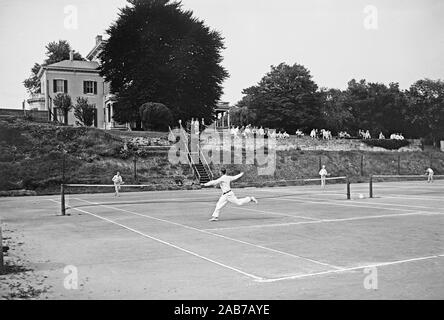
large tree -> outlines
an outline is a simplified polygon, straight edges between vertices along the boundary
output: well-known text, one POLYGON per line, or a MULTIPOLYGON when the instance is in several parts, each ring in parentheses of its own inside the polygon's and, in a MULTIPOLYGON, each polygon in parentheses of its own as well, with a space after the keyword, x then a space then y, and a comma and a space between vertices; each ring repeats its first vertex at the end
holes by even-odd
POLYGON ((369 130, 374 136, 382 131, 385 135, 396 132, 401 132, 405 134, 410 134, 410 129, 406 114, 408 102, 404 92, 399 89, 398 83, 391 83, 387 86, 381 83, 371 83, 364 80, 357 81, 353 78, 348 84, 347 90, 343 92, 344 96, 341 98, 342 110, 349 110, 352 115, 352 121, 348 123, 347 128, 355 133, 358 129, 369 130))
POLYGON ((111 83, 111 92, 116 94, 119 103, 115 110, 114 118, 119 122, 140 121, 139 107, 147 101, 155 101, 168 106, 171 110, 175 119, 205 118, 206 123, 214 119, 214 108, 222 93, 222 84, 228 73, 221 65, 222 60, 221 51, 224 47, 221 35, 207 27, 204 22, 194 17, 192 12, 183 10, 180 3, 167 0, 131 0, 129 5, 122 9, 117 20, 107 31, 109 38, 101 52, 102 67, 101 74, 111 83))
POLYGON ((320 96, 317 91, 318 87, 312 79, 309 70, 300 64, 288 65, 284 63, 271 67, 271 71, 265 75, 257 85, 243 90, 244 97, 239 104, 246 105, 256 116, 256 125, 273 128, 282 129, 293 132, 297 129, 309 130, 315 126, 320 118, 320 96))
MULTIPOLYGON (((31 70, 31 75, 28 79, 24 80, 23 84, 29 93, 41 93, 40 80, 37 75, 41 67, 59 62, 64 60, 68 60, 70 53, 72 49, 70 45, 67 41, 63 40, 59 40, 58 42, 51 42, 46 45, 46 54, 47 58, 45 60, 42 64, 35 63, 31 70)), ((73 60, 85 60, 78 52, 74 52, 73 60)))
POLYGON ((440 140, 444 140, 444 81, 440 80, 423 79, 413 83, 407 93, 409 100, 408 116, 417 137, 422 137, 430 139, 435 145, 440 140))
POLYGON ((323 88, 320 90, 321 100, 321 118, 320 125, 326 129, 331 131, 335 134, 341 131, 349 131, 355 121, 355 119, 352 113, 352 110, 349 104, 347 104, 347 93, 338 89, 329 89, 323 88))

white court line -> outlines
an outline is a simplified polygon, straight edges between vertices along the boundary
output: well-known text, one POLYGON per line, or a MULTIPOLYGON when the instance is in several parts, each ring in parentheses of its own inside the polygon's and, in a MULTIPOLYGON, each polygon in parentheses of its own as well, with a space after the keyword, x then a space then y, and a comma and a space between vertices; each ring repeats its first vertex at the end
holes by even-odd
MULTIPOLYGON (((196 228, 182 224, 159 218, 154 217, 123 209, 115 207, 104 205, 97 203, 96 205, 114 210, 120 211, 143 217, 182 227, 191 230, 207 234, 218 237, 235 242, 241 243, 247 245, 280 254, 291 257, 308 261, 317 264, 330 267, 336 269, 343 269, 340 267, 336 266, 326 263, 308 258, 296 255, 282 251, 251 243, 241 240, 233 238, 219 234, 210 232, 205 230, 196 228)), ((77 200, 94 204, 94 203, 89 201, 76 198, 77 200)))
MULTIPOLYGON (((410 205, 398 204, 389 203, 381 202, 375 202, 374 200, 373 205, 390 206, 408 207, 413 208, 427 209, 431 209, 433 210, 437 209, 437 208, 425 206, 410 205)), ((357 199, 354 201, 357 203, 365 203, 357 199)), ((385 196, 384 198, 386 198, 385 196)))
POLYGON ((345 218, 331 219, 326 219, 315 221, 290 222, 286 223, 272 224, 262 224, 245 226, 213 228, 203 229, 209 231, 228 230, 232 230, 253 228, 276 227, 281 227, 297 225, 310 224, 316 224, 336 222, 342 222, 362 220, 380 219, 385 218, 400 217, 416 215, 435 215, 432 213, 430 213, 418 211, 418 212, 407 213, 393 214, 385 215, 365 216, 345 218))
POLYGON ((407 196, 403 196, 396 194, 388 194, 390 195, 385 195, 381 198, 388 198, 403 199, 422 200, 440 201, 444 201, 444 196, 439 198, 435 197, 427 197, 407 196))
MULTIPOLYGON (((268 214, 275 215, 291 217, 314 221, 318 221, 321 219, 318 219, 302 216, 287 214, 274 212, 272 211, 265 211, 261 210, 244 208, 236 206, 232 206, 229 208, 234 208, 234 209, 250 211, 257 212, 264 214, 268 214)), ((212 206, 214 206, 213 204, 212 206)))
MULTIPOLYGON (((380 207, 367 205, 358 205, 342 203, 341 200, 333 200, 314 198, 305 198, 299 197, 289 196, 284 198, 285 197, 279 198, 283 201, 302 202, 318 204, 329 204, 338 206, 353 207, 367 208, 383 210, 394 211, 404 211, 402 212, 411 211, 415 211, 414 209, 410 210, 409 209, 387 208, 380 207), (314 200, 319 200, 317 201, 312 201, 314 200)), ((263 191, 266 192, 268 191, 263 191)))
MULTIPOLYGON (((368 205, 364 205, 360 206, 354 205, 346 205, 348 206, 365 207, 374 209, 398 211, 414 211, 418 209, 416 208, 425 209, 431 209, 433 210, 437 208, 421 206, 401 205, 377 202, 373 202, 372 206, 368 205), (383 206, 398 206, 411 208, 411 209, 389 208, 383 206)), ((316 200, 320 200, 330 204, 334 204, 330 201, 335 201, 336 205, 338 200, 329 200, 325 201, 324 199, 319 199, 319 198, 316 200)), ((294 197, 294 199, 301 199, 301 201, 305 201, 311 198, 294 197)), ((425 212, 433 214, 441 214, 441 212, 431 211, 423 211, 425 212)), ((355 202, 354 203, 364 204, 364 202, 359 202, 359 200, 354 200, 355 202)), ((311 199, 315 199, 317 198, 313 198, 311 199)))
MULTIPOLYGON (((255 280, 260 280, 264 279, 264 278, 248 273, 236 268, 227 265, 209 258, 203 256, 191 251, 168 242, 154 237, 146 234, 137 230, 124 225, 104 217, 95 214, 78 208, 73 208, 73 210, 88 214, 95 217, 113 224, 121 227, 130 231, 138 234, 142 236, 163 244, 184 252, 199 258, 220 266, 231 270, 246 276, 255 280)), ((52 199, 47 199, 54 202, 59 204, 61 203, 52 199)))
POLYGON ((440 255, 435 255, 423 257, 415 258, 408 259, 382 263, 378 263, 369 265, 353 267, 349 268, 345 268, 341 270, 332 270, 320 272, 304 274, 289 276, 277 278, 272 278, 256 280, 256 281, 261 282, 269 283, 274 282, 287 280, 291 280, 309 277, 345 272, 357 270, 368 268, 381 267, 386 266, 406 263, 419 261, 426 260, 435 259, 444 257, 444 254, 438 254, 440 255))

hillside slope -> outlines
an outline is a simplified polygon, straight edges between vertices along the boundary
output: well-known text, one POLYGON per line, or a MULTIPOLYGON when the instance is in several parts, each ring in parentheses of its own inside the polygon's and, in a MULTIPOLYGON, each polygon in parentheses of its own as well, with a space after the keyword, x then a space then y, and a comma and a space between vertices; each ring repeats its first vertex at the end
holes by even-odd
MULTIPOLYGON (((143 136, 150 143, 168 144, 166 134, 146 133, 122 133, 108 132, 92 128, 78 128, 58 126, 48 123, 37 123, 15 118, 0 119, 0 191, 0 195, 9 195, 11 190, 30 190, 38 194, 51 194, 58 193, 62 182, 62 157, 61 146, 67 150, 65 165, 65 181, 69 183, 110 184, 115 171, 120 171, 127 184, 140 183, 153 185, 147 190, 160 190, 177 189, 179 180, 189 188, 197 188, 191 171, 188 165, 173 165, 168 161, 167 146, 159 147, 159 151, 144 154, 137 161, 137 182, 135 179, 133 158, 124 154, 124 142, 136 136, 143 136)), ((377 152, 355 151, 310 151, 292 150, 277 152, 276 170, 272 176, 258 176, 257 169, 254 165, 238 164, 225 165, 231 173, 246 172, 242 182, 258 185, 265 181, 286 179, 309 178, 317 177, 320 164, 325 164, 332 176, 349 176, 352 181, 366 181, 369 174, 398 174, 398 160, 400 174, 423 174, 427 167, 431 166, 437 174, 444 174, 444 152, 377 152)), ((221 165, 210 165, 216 173, 221 165)))
MULTIPOLYGON (((57 126, 49 123, 36 123, 14 118, 0 119, 0 176, 0 191, 25 189, 35 191, 39 194, 55 193, 59 192, 62 176, 63 157, 61 151, 62 147, 67 151, 65 159, 65 181, 69 183, 110 184, 112 176, 119 170, 127 183, 135 183, 133 171, 134 166, 132 158, 126 158, 122 152, 126 139, 119 134, 115 134, 92 128, 70 127, 57 126)), ((165 153, 160 153, 140 158, 137 164, 138 180, 143 183, 153 183, 153 189, 163 189, 174 188, 176 179, 184 181, 192 181, 193 177, 188 166, 170 164, 165 153)))

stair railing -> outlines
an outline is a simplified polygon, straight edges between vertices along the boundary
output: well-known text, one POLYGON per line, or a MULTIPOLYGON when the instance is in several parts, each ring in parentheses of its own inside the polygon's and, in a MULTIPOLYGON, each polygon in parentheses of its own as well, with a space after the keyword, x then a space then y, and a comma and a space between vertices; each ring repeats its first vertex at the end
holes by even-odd
POLYGON ((188 138, 187 133, 183 128, 182 125, 180 125, 182 134, 183 132, 186 132, 182 135, 184 136, 185 144, 185 149, 187 153, 187 159, 188 159, 191 170, 193 171, 195 175, 197 174, 199 182, 201 181, 201 177, 200 174, 197 169, 191 153, 188 146, 189 142, 188 138))

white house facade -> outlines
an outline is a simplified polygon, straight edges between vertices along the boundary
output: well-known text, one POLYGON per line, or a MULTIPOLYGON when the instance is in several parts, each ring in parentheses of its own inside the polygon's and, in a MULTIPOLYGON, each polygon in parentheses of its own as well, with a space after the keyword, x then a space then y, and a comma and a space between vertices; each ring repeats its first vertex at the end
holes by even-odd
MULTIPOLYGON (((32 109, 45 110, 49 112, 49 120, 55 121, 64 122, 64 113, 54 105, 54 98, 57 94, 66 93, 71 97, 73 105, 76 105, 76 100, 80 97, 88 99, 88 103, 95 107, 94 127, 105 129, 131 130, 131 127, 136 127, 136 123, 126 124, 120 124, 113 119, 114 112, 114 108, 117 102, 114 95, 110 93, 110 86, 100 74, 100 66, 101 62, 99 58, 105 44, 105 40, 100 35, 96 37, 95 45, 86 57, 88 61, 78 61, 73 59, 73 52, 71 52, 69 60, 65 60, 60 62, 42 67, 38 74, 41 84, 41 94, 31 96, 28 102, 32 109)), ((216 109, 218 114, 218 118, 214 125, 221 128, 230 127, 229 108, 229 104, 224 102, 219 102, 216 109)), ((76 125, 77 120, 74 115, 74 108, 68 114, 68 125, 76 125)))

